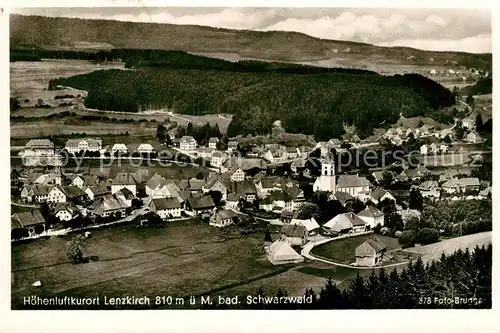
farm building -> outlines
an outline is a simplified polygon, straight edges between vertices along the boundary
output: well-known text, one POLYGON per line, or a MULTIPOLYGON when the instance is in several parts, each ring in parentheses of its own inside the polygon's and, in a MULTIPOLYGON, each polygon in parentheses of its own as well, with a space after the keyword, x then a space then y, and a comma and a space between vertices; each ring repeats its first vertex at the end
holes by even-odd
POLYGON ((138 181, 136 179, 133 174, 128 173, 124 172, 119 172, 113 180, 111 187, 111 194, 114 194, 119 191, 123 188, 127 188, 128 189, 136 196, 137 192, 137 185, 138 181))
POLYGON ((386 244, 385 244, 377 237, 375 236, 365 241, 355 249, 356 261, 356 266, 374 266, 381 262, 384 254, 387 248, 386 244))
POLYGON ((231 210, 227 209, 223 209, 216 212, 210 217, 209 225, 217 227, 225 227, 234 223, 235 218, 237 218, 237 213, 231 210))
POLYGON ((291 222, 290 220, 290 225, 299 225, 303 226, 306 230, 307 234, 307 238, 311 235, 315 234, 320 228, 320 226, 314 218, 306 219, 294 219, 292 218, 291 222))
POLYGON ((282 237, 291 245, 294 246, 303 246, 308 240, 308 232, 305 226, 302 225, 286 224, 282 226, 280 233, 281 232, 282 237))
POLYGON ((37 229, 44 230, 45 226, 45 220, 39 209, 35 209, 30 211, 25 212, 21 212, 13 214, 11 218, 11 229, 24 229, 28 231, 28 235, 31 236, 37 234, 37 229))
POLYGON ((342 233, 351 233, 362 232, 366 230, 366 222, 359 217, 355 214, 351 212, 347 213, 339 214, 323 225, 323 228, 327 231, 339 234, 342 233))
POLYGON ((388 191, 380 187, 378 187, 372 192, 370 196, 370 200, 375 204, 377 204, 387 199, 391 200, 395 202, 396 200, 394 196, 388 191))
POLYGON ((111 195, 107 195, 97 198, 88 208, 88 212, 92 215, 103 217, 115 216, 119 216, 123 217, 127 208, 127 204, 121 200, 116 198, 111 195))
POLYGON ((285 240, 279 239, 270 245, 269 249, 268 258, 270 262, 274 265, 288 264, 293 263, 299 263, 304 261, 304 258, 297 253, 285 240))
POLYGON ((56 217, 61 221, 68 221, 73 219, 77 216, 79 215, 79 211, 77 207, 75 205, 68 203, 64 203, 62 204, 56 204, 56 206, 54 210, 55 214, 56 217))
POLYGON ((215 205, 211 196, 209 195, 205 195, 200 197, 195 197, 191 196, 191 197, 187 199, 187 204, 188 208, 192 210, 195 214, 207 213, 212 211, 215 207, 215 205))
POLYGON ((357 216, 361 219, 366 222, 366 223, 370 228, 371 229, 375 228, 377 225, 384 226, 384 213, 375 207, 373 206, 368 205, 365 209, 358 213, 357 216))
POLYGON ((163 219, 166 219, 174 217, 181 217, 182 210, 181 209, 181 205, 178 199, 174 198, 156 198, 151 201, 150 206, 150 211, 155 213, 163 219))

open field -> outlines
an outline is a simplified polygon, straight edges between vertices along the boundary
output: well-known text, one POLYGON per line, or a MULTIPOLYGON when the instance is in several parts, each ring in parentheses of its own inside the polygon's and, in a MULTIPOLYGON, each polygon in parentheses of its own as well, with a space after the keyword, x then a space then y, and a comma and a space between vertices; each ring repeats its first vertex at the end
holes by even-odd
MULTIPOLYGON (((368 239, 374 236, 374 234, 359 235, 361 236, 350 237, 326 243, 313 248, 311 252, 312 255, 316 255, 343 264, 351 264, 356 261, 355 252, 356 247, 360 245, 368 239)), ((389 236, 375 235, 387 245, 388 250, 400 248, 400 246, 396 238, 388 237, 389 236)))
POLYGON ((39 98, 45 102, 53 104, 55 95, 73 94, 72 95, 84 94, 73 89, 67 90, 60 90, 50 91, 46 90, 50 79, 61 77, 67 77, 75 75, 88 73, 97 70, 116 68, 123 68, 125 64, 114 62, 95 63, 90 61, 70 60, 53 60, 43 59, 45 60, 32 62, 19 61, 10 63, 10 82, 11 96, 17 96, 22 106, 34 106, 39 98), (30 101, 25 102, 26 98, 30 101))
POLYGON ((208 292, 212 289, 280 270, 265 259, 262 244, 263 234, 242 237, 207 225, 198 220, 191 220, 183 222, 175 222, 161 228, 149 228, 139 229, 134 226, 123 226, 93 232, 85 249, 85 256, 97 256, 98 260, 84 264, 74 265, 68 262, 65 252, 65 244, 67 237, 55 237, 26 244, 12 245, 12 304, 14 308, 21 307, 23 295, 96 296, 104 296, 147 295, 152 297, 158 295, 187 296, 193 294, 208 292), (34 289, 31 284, 37 280, 41 280, 43 287, 34 289))
POLYGON ((416 253, 422 255, 422 260, 426 261, 439 260, 443 252, 448 255, 459 249, 465 250, 467 247, 471 251, 476 245, 481 246, 492 243, 492 231, 486 232, 478 233, 450 239, 444 240, 437 243, 405 249, 404 252, 416 253))
POLYGON ((33 138, 47 136, 69 135, 73 133, 85 133, 88 135, 124 134, 127 132, 132 136, 142 136, 147 135, 152 136, 156 136, 156 129, 158 125, 154 123, 109 123, 97 121, 89 121, 78 124, 69 124, 63 120, 44 120, 37 122, 15 123, 10 125, 11 137, 16 137, 33 138))
POLYGON ((78 116, 89 115, 106 116, 117 120, 124 119, 133 119, 138 123, 126 123, 93 121, 81 122, 71 122, 72 117, 67 117, 60 120, 48 119, 40 119, 40 121, 23 122, 14 120, 11 123, 11 137, 20 138, 30 138, 42 136, 50 136, 65 135, 73 133, 86 133, 90 135, 121 134, 128 131, 131 136, 155 136, 158 122, 173 121, 185 125, 188 121, 199 126, 203 125, 207 122, 218 125, 221 132, 225 133, 232 117, 231 115, 217 115, 213 114, 198 116, 170 114, 167 110, 157 110, 138 113, 128 113, 110 112, 88 109, 83 106, 83 99, 88 92, 71 88, 51 91, 47 90, 48 84, 50 79, 87 73, 98 70, 124 67, 124 63, 113 62, 97 63, 88 61, 70 60, 44 60, 39 62, 10 62, 10 80, 11 96, 16 97, 20 103, 21 108, 11 113, 12 116, 21 117, 46 117, 50 115, 68 111, 73 112, 78 116), (51 108, 35 108, 39 99, 43 99, 43 104, 50 105, 51 108), (55 99, 56 96, 71 95, 74 98, 55 99), (60 103, 73 103, 73 106, 59 106, 60 103), (141 123, 137 121, 145 119, 149 122, 141 123), (154 123, 149 121, 155 119, 154 123))

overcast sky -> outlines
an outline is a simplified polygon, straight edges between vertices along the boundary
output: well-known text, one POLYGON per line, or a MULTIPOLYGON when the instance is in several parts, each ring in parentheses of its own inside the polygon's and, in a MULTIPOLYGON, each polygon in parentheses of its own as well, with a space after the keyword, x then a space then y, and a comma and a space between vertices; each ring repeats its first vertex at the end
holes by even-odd
POLYGON ((406 46, 429 50, 453 50, 477 53, 492 52, 491 37, 491 13, 486 9, 397 9, 327 8, 329 9, 285 8, 158 8, 131 7, 125 8, 110 7, 106 8, 47 8, 11 9, 11 13, 30 15, 59 16, 95 19, 109 19, 125 21, 148 22, 180 24, 192 24, 237 29, 298 31, 315 37, 331 39, 357 41, 386 46, 406 46))

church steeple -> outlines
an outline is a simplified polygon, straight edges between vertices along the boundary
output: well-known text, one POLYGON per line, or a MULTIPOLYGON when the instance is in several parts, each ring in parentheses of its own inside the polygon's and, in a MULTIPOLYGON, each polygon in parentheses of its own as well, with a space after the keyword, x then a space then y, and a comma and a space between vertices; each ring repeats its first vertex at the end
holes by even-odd
POLYGON ((313 186, 313 191, 319 191, 335 193, 336 191, 336 183, 335 168, 335 164, 331 155, 330 154, 322 161, 321 171, 321 175, 316 180, 313 186))

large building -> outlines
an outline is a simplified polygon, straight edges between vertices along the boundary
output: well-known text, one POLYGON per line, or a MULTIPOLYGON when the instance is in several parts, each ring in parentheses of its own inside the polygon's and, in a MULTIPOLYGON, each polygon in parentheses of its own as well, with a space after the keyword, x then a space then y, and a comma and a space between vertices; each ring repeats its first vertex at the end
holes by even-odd
POLYGON ((335 165, 332 159, 328 158, 323 161, 321 169, 321 175, 316 180, 313 186, 313 191, 321 191, 335 193, 336 191, 335 165))
POLYGON ((81 151, 100 151, 102 148, 102 139, 98 138, 87 138, 83 139, 71 139, 66 142, 65 148, 69 153, 73 154, 77 153, 81 151))
POLYGON ((191 136, 183 136, 180 141, 180 149, 184 151, 192 151, 196 150, 197 146, 197 141, 191 136))
POLYGON ((49 140, 47 139, 33 139, 29 141, 28 141, 24 149, 24 156, 54 156, 55 152, 54 144, 49 140))

